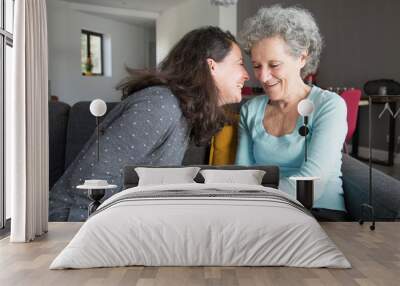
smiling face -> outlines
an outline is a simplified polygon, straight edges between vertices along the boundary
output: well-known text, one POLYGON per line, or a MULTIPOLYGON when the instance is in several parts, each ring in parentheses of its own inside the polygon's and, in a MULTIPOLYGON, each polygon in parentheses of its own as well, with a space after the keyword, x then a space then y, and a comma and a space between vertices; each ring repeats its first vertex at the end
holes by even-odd
POLYGON ((230 51, 222 61, 218 62, 212 59, 207 60, 212 76, 217 87, 219 92, 219 105, 222 105, 232 103, 236 103, 241 101, 241 90, 244 85, 244 82, 249 79, 248 73, 244 67, 242 55, 241 51, 239 47, 236 43, 232 43, 232 47, 230 51))
POLYGON ((305 51, 301 56, 297 58, 289 54, 287 45, 281 37, 272 37, 270 38, 265 38, 254 45, 251 50, 251 57, 255 76, 260 82, 264 90, 272 101, 287 100, 291 94, 295 94, 299 87, 304 85, 300 73, 306 62, 307 55, 305 51))

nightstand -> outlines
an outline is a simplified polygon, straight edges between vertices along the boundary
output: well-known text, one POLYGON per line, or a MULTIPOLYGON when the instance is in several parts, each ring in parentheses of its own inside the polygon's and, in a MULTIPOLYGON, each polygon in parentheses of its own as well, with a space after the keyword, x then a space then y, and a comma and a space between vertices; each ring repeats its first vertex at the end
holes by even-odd
POLYGON ((92 202, 89 204, 88 209, 88 216, 90 216, 99 207, 101 203, 100 200, 104 197, 106 189, 110 189, 117 188, 117 185, 113 185, 107 184, 101 185, 87 184, 85 180, 85 184, 81 185, 79 185, 75 188, 80 189, 88 190, 88 194, 89 200, 90 198, 92 202))
POLYGON ((291 177, 288 179, 297 181, 296 182, 296 199, 304 205, 307 209, 311 210, 312 206, 313 206, 314 196, 314 181, 320 179, 319 177, 291 177))

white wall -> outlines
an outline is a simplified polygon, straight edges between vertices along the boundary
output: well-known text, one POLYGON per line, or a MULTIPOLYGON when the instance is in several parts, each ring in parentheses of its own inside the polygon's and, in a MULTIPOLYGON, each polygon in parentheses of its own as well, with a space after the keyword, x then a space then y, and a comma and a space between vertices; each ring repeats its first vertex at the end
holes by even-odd
POLYGON ((149 53, 147 52, 150 39, 155 35, 147 28, 131 25, 113 20, 99 17, 74 10, 69 3, 60 1, 47 1, 48 17, 49 64, 49 78, 51 82, 51 94, 59 97, 59 100, 71 104, 84 100, 90 101, 95 98, 101 98, 107 101, 119 101, 121 94, 113 88, 126 74, 124 67, 125 64, 132 68, 146 68, 149 62, 149 53), (81 29, 86 29, 104 34, 111 39, 111 76, 89 77, 81 75, 80 52, 80 37, 81 29))
POLYGON ((219 25, 218 26, 223 30, 227 30, 231 32, 232 34, 236 36, 237 32, 237 5, 230 5, 232 6, 224 7, 223 6, 218 9, 219 16, 218 14, 219 25))
POLYGON ((236 18, 237 10, 236 5, 227 8, 212 6, 207 0, 189 0, 162 12, 158 18, 156 24, 156 52, 157 64, 165 57, 176 42, 185 34, 191 30, 207 25, 218 26, 225 30, 229 30, 234 34, 236 34, 237 24, 236 18))

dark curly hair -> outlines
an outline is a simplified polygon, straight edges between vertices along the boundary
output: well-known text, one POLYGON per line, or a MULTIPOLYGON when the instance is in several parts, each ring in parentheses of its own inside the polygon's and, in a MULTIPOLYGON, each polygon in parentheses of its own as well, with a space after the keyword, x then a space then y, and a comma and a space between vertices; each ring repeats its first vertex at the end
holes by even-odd
POLYGON ((150 86, 159 85, 166 85, 179 100, 181 109, 191 128, 190 136, 196 144, 200 145, 208 142, 213 135, 221 128, 227 119, 223 108, 218 105, 218 90, 209 69, 207 59, 212 59, 217 62, 222 61, 227 55, 231 51, 233 43, 237 43, 235 38, 231 33, 222 31, 219 27, 208 26, 193 30, 186 34, 172 49, 166 57, 161 63, 158 71, 134 71, 132 76, 118 86, 126 96, 130 96, 137 91, 150 86))

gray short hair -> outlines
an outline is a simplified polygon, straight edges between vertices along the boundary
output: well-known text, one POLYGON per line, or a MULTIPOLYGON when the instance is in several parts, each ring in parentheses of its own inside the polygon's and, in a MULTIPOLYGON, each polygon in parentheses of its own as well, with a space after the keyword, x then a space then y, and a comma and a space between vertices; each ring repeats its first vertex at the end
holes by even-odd
POLYGON ((239 40, 248 54, 254 45, 262 39, 277 36, 281 37, 285 41, 289 48, 289 53, 295 57, 299 57, 305 49, 308 53, 308 58, 305 65, 300 72, 303 78, 309 74, 313 73, 317 70, 323 43, 318 27, 314 18, 310 12, 304 9, 297 7, 290 7, 284 8, 279 5, 272 6, 259 9, 256 15, 245 20, 242 31, 240 33, 239 40))

